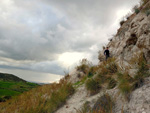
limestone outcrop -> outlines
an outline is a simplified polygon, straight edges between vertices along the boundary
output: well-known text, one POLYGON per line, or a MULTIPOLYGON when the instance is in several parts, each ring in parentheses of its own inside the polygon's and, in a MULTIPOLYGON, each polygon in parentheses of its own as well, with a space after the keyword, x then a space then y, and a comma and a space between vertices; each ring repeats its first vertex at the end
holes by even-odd
MULTIPOLYGON (((148 63, 149 62, 150 64, 150 15, 147 15, 141 11, 140 13, 131 15, 123 24, 118 31, 118 32, 111 40, 108 44, 107 47, 109 47, 111 55, 117 58, 118 62, 124 66, 128 65, 128 63, 132 57, 133 58, 136 54, 138 54, 141 52, 143 52, 145 57, 148 63)), ((99 56, 99 60, 100 58, 101 62, 104 58, 103 51, 102 51, 99 56)))
MULTIPOLYGON (((128 69, 129 65, 132 69, 127 70, 129 75, 133 80, 138 71, 138 69, 133 65, 130 62, 132 58, 137 59, 140 55, 142 52, 143 57, 147 63, 148 64, 150 64, 150 13, 149 15, 142 11, 142 8, 146 7, 146 5, 150 5, 150 1, 140 8, 141 11, 137 14, 135 13, 128 17, 126 21, 122 23, 120 28, 117 33, 110 41, 107 46, 108 47, 109 47, 111 57, 115 57, 118 65, 122 70, 124 69, 128 69)), ((92 108, 99 98, 105 94, 106 94, 110 95, 114 102, 114 107, 113 105, 112 112, 115 113, 149 113, 150 111, 150 77, 144 77, 143 81, 141 86, 133 90, 132 91, 129 96, 129 100, 128 102, 120 92, 118 86, 113 87, 115 88, 109 89, 104 89, 100 90, 97 94, 91 96, 87 90, 85 86, 85 84, 80 84, 77 88, 75 94, 67 100, 66 104, 56 111, 56 113, 78 113, 77 111, 82 109, 83 104, 87 102, 88 102, 89 107, 92 108)), ((70 78, 68 78, 68 81, 74 84, 81 80, 84 76, 85 78, 86 74, 76 69, 74 71, 70 73, 70 78)), ((99 54, 100 65, 105 59, 104 56, 104 52, 105 48, 103 48, 103 49, 99 54)), ((95 78, 96 74, 92 77, 95 78)), ((149 68, 150 70, 150 65, 149 68)), ((105 76, 108 74, 104 75, 105 76)), ((112 74, 111 77, 113 76, 112 74)))

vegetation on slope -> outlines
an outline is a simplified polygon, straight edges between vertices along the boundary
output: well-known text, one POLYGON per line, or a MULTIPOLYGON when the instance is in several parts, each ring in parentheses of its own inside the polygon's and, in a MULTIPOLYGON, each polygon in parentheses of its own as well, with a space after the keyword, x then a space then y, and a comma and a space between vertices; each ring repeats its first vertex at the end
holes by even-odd
POLYGON ((16 76, 11 74, 1 73, 0 74, 0 102, 2 102, 7 101, 5 100, 12 98, 10 97, 16 96, 24 92, 25 91, 27 91, 39 85, 36 85, 38 84, 32 83, 26 82, 26 81, 16 76))
POLYGON ((112 98, 107 94, 105 94, 100 97, 98 99, 92 108, 89 104, 91 102, 86 101, 83 105, 80 110, 77 110, 77 113, 112 113, 112 109, 114 105, 114 100, 112 100, 112 98))
POLYGON ((24 93, 19 96, 16 97, 9 100, 4 103, 0 103, 0 109, 1 113, 52 113, 55 111, 65 103, 67 98, 72 94, 74 93, 74 88, 73 88, 71 83, 67 83, 67 81, 63 79, 58 83, 55 83, 47 85, 40 86, 24 93))
MULTIPOLYGON (((100 65, 96 66, 92 66, 88 64, 86 60, 82 62, 80 66, 77 66, 77 70, 82 72, 86 75, 85 76, 80 78, 82 79, 73 85, 78 86, 84 84, 84 82, 87 89, 90 93, 96 93, 102 89, 111 89, 117 87, 121 93, 125 96, 125 98, 129 100, 129 96, 131 92, 142 85, 144 81, 144 78, 150 76, 148 72, 148 65, 145 59, 144 60, 144 55, 139 55, 139 57, 135 57, 132 59, 134 64, 135 63, 136 63, 138 71, 134 77, 131 77, 128 72, 124 72, 124 70, 121 70, 117 64, 115 58, 110 58, 106 61, 102 62, 100 65)), ((55 83, 48 85, 44 85, 30 91, 26 92, 23 94, 4 103, 0 103, 0 111, 3 113, 10 113, 14 112, 19 113, 52 113, 55 111, 65 103, 67 98, 74 93, 74 88, 70 82, 69 84, 66 80, 62 80, 58 83, 59 84, 55 83)), ((110 96, 105 95, 99 98, 95 104, 96 107, 99 102, 98 106, 101 106, 97 108, 97 107, 91 109, 91 113, 100 113, 111 112, 112 108, 113 102, 110 96), (106 104, 100 104, 105 100, 106 100, 106 104)), ((134 9, 136 13, 132 15, 134 16, 137 14, 142 11, 145 11, 147 17, 150 13, 148 13, 149 9, 150 9, 149 4, 142 9, 141 10, 139 6, 134 9)), ((82 113, 89 111, 89 107, 87 103, 86 103, 81 111, 82 113)), ((14 87, 13 85, 1 85, 6 88, 14 87)), ((150 0, 141 0, 143 1, 143 5, 148 4, 146 3, 150 0)), ((122 25, 126 22, 124 21, 120 23, 122 25)), ((19 89, 20 92, 23 89, 19 89)), ((13 83, 9 83, 7 84, 11 84, 13 83)), ((129 62, 132 63, 132 61, 129 62)))
POLYGON ((38 86, 38 85, 34 83, 24 82, 12 82, 0 81, 0 102, 2 102, 7 101, 5 100, 12 98, 10 97, 16 96, 22 93, 38 86))

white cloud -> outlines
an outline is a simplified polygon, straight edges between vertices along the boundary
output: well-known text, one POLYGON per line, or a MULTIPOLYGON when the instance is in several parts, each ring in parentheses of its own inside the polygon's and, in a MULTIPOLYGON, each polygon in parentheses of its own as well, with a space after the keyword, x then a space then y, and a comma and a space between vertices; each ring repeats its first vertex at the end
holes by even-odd
POLYGON ((114 1, 106 0, 62 0, 1 0, 0 3, 0 60, 0 67, 11 68, 23 69, 36 71, 47 72, 57 74, 63 74, 63 70, 73 65, 81 59, 85 57, 92 61, 97 62, 97 53, 98 49, 101 49, 101 46, 108 42, 108 38, 112 37, 112 35, 116 32, 119 25, 120 18, 130 10, 139 0, 112 0, 114 1))
POLYGON ((67 68, 72 66, 73 65, 78 63, 80 59, 84 58, 85 55, 83 53, 75 52, 66 52, 62 54, 61 54, 58 59, 58 60, 62 65, 63 63, 63 66, 67 68))

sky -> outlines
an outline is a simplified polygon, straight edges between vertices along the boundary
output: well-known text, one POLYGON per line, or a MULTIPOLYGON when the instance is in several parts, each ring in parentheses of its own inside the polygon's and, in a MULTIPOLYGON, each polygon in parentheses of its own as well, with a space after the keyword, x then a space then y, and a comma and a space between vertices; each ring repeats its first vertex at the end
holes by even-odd
POLYGON ((81 59, 86 58, 94 64, 98 63, 98 51, 104 46, 108 43, 108 39, 112 38, 117 31, 119 27, 119 23, 123 17, 127 15, 131 10, 134 5, 138 4, 140 0, 0 0, 0 72, 11 73, 16 75, 24 79, 29 81, 40 82, 50 82, 57 81, 66 73, 71 71, 78 64, 81 59))

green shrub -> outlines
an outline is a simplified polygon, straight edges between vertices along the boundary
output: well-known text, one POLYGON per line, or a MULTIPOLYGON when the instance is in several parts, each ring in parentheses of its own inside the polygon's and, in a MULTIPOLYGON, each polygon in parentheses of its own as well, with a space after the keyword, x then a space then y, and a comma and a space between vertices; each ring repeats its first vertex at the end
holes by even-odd
POLYGON ((91 94, 93 94, 97 92, 98 90, 99 92, 100 86, 98 82, 92 78, 91 78, 87 80, 85 85, 86 85, 87 90, 89 90, 91 94))
POLYGON ((147 17, 148 16, 150 15, 150 10, 146 10, 145 12, 147 17))
POLYGON ((97 68, 96 66, 92 66, 89 70, 88 75, 89 78, 94 76, 96 74, 97 68))
POLYGON ((137 14, 141 11, 137 8, 135 10, 136 15, 137 14))
POLYGON ((137 5, 135 6, 134 6, 132 10, 137 14, 140 12, 139 6, 137 5))

